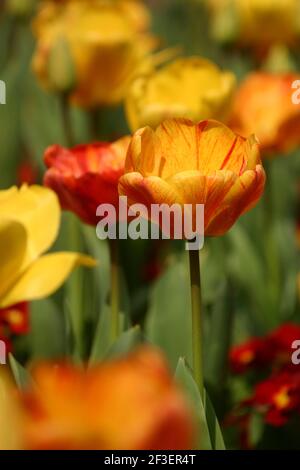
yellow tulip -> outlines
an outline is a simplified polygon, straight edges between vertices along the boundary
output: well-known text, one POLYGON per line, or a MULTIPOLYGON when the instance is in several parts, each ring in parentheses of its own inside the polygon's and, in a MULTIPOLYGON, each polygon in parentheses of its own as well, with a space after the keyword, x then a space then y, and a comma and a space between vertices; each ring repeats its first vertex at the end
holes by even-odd
POLYGON ((213 22, 213 31, 217 37, 222 40, 230 40, 235 39, 243 45, 257 48, 263 50, 275 43, 293 44, 299 38, 300 32, 300 25, 299 18, 300 8, 298 0, 207 0, 212 12, 213 22))
POLYGON ((53 91, 71 91, 71 101, 80 106, 90 107, 115 104, 123 100, 129 84, 136 73, 147 59, 155 41, 145 30, 149 23, 149 13, 145 6, 138 1, 120 0, 113 1, 103 0, 67 0, 63 2, 57 2, 50 0, 43 3, 33 23, 34 32, 37 39, 37 46, 33 59, 33 68, 41 83, 46 88, 53 91))
POLYGON ((199 57, 190 57, 188 58, 179 58, 158 70, 137 78, 133 81, 126 99, 126 107, 127 119, 132 131, 145 126, 157 127, 162 121, 168 118, 187 118, 197 122, 201 120, 212 118, 225 121, 230 110, 230 105, 235 85, 235 76, 229 72, 222 72, 214 63, 199 57))
POLYGON ((128 204, 143 203, 151 215, 151 204, 166 204, 170 207, 174 204, 191 204, 195 216, 197 204, 204 204, 205 236, 218 236, 227 232, 239 217, 253 207, 258 201, 263 193, 265 181, 265 173, 261 162, 258 144, 253 136, 248 139, 239 136, 219 122, 211 120, 202 121, 197 124, 183 119, 171 119, 163 122, 155 131, 148 127, 138 130, 134 135, 127 154, 124 174, 119 181, 119 194, 128 197, 128 204))
POLYGON ((54 253, 41 256, 53 243, 57 235, 60 222, 60 206, 56 195, 52 190, 39 186, 33 186, 29 187, 24 185, 19 189, 15 187, 0 192, 0 309, 20 302, 38 299, 48 296, 61 286, 73 269, 78 265, 94 266, 94 261, 90 258, 76 253, 68 252, 54 253))

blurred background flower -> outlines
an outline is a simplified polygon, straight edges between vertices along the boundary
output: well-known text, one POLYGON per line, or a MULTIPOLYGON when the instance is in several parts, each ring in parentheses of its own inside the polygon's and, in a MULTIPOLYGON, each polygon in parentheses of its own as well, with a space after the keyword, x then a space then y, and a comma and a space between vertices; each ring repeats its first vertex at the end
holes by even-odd
POLYGON ((33 370, 33 377, 38 387, 22 395, 25 414, 25 447, 32 449, 112 449, 126 450, 157 449, 192 449, 194 444, 194 426, 190 408, 180 389, 175 385, 162 356, 155 350, 146 347, 125 358, 116 360, 85 370, 69 365, 41 364, 33 370))
POLYGON ((207 2, 212 14, 212 29, 214 37, 221 42, 235 42, 242 46, 250 47, 261 53, 266 53, 273 44, 286 44, 293 47, 299 40, 300 31, 299 14, 299 2, 296 0, 207 0, 207 2))
POLYGON ((103 0, 82 1, 74 0, 69 0, 65 2, 57 2, 49 0, 41 4, 40 9, 33 23, 33 28, 37 41, 37 48, 33 60, 33 68, 43 86, 53 91, 66 92, 71 92, 71 98, 74 103, 84 107, 92 107, 118 103, 124 98, 128 85, 155 44, 154 40, 147 32, 150 16, 142 2, 137 1, 121 0, 114 2, 103 0))
POLYGON ((229 114, 235 85, 235 78, 232 73, 219 70, 217 66, 208 60, 198 57, 179 58, 165 66, 135 79, 131 85, 126 100, 126 111, 129 124, 132 132, 147 125, 155 128, 163 121, 169 118, 187 118, 194 121, 195 123, 203 119, 217 119, 225 121, 229 114))
POLYGON ((79 146, 69 150, 56 145, 51 147, 46 150, 44 158, 46 166, 49 168, 45 175, 44 184, 54 190, 58 196, 63 209, 70 210, 77 214, 84 222, 95 226, 100 219, 96 216, 97 207, 101 204, 113 204, 117 209, 119 200, 118 193, 118 181, 124 172, 126 155, 130 140, 130 137, 125 137, 113 143, 98 143, 79 146))
POLYGON ((293 150, 300 145, 300 108, 292 102, 292 84, 298 77, 297 73, 283 74, 275 74, 263 72, 257 72, 251 74, 245 78, 235 96, 234 104, 231 119, 231 124, 237 133, 246 136, 250 133, 255 133, 262 149, 263 156, 272 156, 293 150))

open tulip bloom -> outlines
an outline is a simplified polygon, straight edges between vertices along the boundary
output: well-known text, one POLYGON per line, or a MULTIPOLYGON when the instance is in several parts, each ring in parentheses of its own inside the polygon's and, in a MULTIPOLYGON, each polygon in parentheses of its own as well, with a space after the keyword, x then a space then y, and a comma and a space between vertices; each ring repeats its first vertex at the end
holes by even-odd
POLYGON ((15 187, 8 190, 0 191, 0 254, 1 261, 0 270, 0 309, 14 305, 20 302, 38 299, 48 296, 58 289, 77 265, 94 266, 94 261, 89 257, 70 252, 53 253, 44 255, 45 251, 49 249, 57 235, 60 222, 60 208, 56 194, 51 190, 38 186, 23 186, 20 190, 15 187), (45 224, 40 222, 45 219, 45 224))
MULTIPOLYGON (((204 234, 210 236, 222 235, 230 229, 238 217, 253 207, 262 195, 265 182, 265 173, 261 163, 258 145, 254 137, 246 138, 241 137, 219 122, 208 120, 195 124, 191 121, 182 119, 170 119, 162 123, 155 131, 148 127, 138 130, 134 135, 128 150, 125 167, 125 174, 120 178, 119 193, 128 197, 129 204, 141 203, 150 209, 152 204, 166 204, 170 207, 174 204, 192 204, 192 215, 195 216, 197 203, 204 205, 204 234)), ((198 252, 189 250, 193 324, 193 355, 195 380, 203 394, 202 339, 200 271, 198 252)))

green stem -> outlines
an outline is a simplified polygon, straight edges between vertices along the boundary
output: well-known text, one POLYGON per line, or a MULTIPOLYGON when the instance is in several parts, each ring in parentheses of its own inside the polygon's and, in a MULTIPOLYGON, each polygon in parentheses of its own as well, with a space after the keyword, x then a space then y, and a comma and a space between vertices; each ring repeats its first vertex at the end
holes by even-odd
POLYGON ((61 109, 62 121, 65 137, 66 143, 68 147, 71 147, 75 145, 75 140, 72 127, 70 108, 68 101, 68 97, 66 94, 62 94, 60 100, 61 109))
POLYGON ((267 175, 267 180, 264 198, 264 225, 265 254, 267 285, 267 289, 269 296, 269 303, 267 311, 268 325, 270 327, 275 327, 278 321, 277 314, 278 316, 279 295, 281 283, 280 272, 280 262, 275 232, 275 216, 276 216, 274 204, 272 162, 266 160, 264 164, 267 175))
POLYGON ((203 378, 202 330, 202 310, 201 287, 200 264, 199 252, 195 250, 190 250, 189 253, 190 278, 191 288, 192 320, 192 338, 193 360, 193 367, 194 377, 203 398, 204 389, 203 378))
POLYGON ((111 336, 112 342, 116 340, 119 335, 120 331, 119 302, 119 292, 120 288, 119 283, 119 245, 118 240, 109 239, 110 252, 111 274, 111 336))
MULTIPOLYGON (((68 281, 68 293, 69 297, 70 319, 73 331, 75 352, 76 358, 81 359, 84 357, 84 304, 82 296, 83 283, 82 272, 82 268, 77 267, 68 281)), ((69 214, 68 225, 68 238, 69 246, 72 251, 79 252, 81 251, 81 241, 80 222, 73 214, 69 214)))
POLYGON ((90 134, 91 138, 93 141, 97 141, 101 140, 100 131, 100 118, 101 112, 99 108, 93 108, 88 112, 89 122, 90 134))
MULTIPOLYGON (((82 285, 82 272, 79 266, 68 281, 67 286, 69 302, 70 320, 74 337, 75 358, 79 360, 84 358, 84 316, 83 312, 82 285)), ((70 147, 74 146, 75 142, 73 131, 69 104, 67 94, 61 94, 60 99, 62 122, 66 144, 70 147)), ((76 252, 81 251, 81 230, 80 223, 76 216, 72 214, 69 214, 68 223, 68 237, 69 247, 71 250, 76 252)))

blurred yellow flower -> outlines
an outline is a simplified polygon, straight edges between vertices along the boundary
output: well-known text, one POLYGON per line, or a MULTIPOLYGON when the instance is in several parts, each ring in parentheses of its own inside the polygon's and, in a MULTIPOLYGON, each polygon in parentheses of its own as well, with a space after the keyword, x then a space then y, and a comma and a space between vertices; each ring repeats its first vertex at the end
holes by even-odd
POLYGON ((235 40, 246 46, 257 48, 262 50, 276 43, 292 44, 300 35, 300 23, 299 19, 300 7, 298 0, 207 0, 212 12, 213 24, 213 32, 217 39, 228 41, 235 40))
POLYGON ((19 189, 15 187, 0 192, 0 309, 24 301, 39 299, 49 295, 59 288, 74 268, 78 265, 94 266, 94 261, 90 258, 76 253, 68 252, 55 253, 41 256, 53 243, 57 235, 60 222, 60 208, 56 194, 50 189, 39 186, 33 186, 29 187, 24 185, 19 189))
POLYGON ((126 112, 128 122, 132 131, 148 125, 155 128, 164 120, 168 118, 187 118, 197 122, 203 119, 214 118, 220 120, 226 120, 230 109, 231 100, 235 86, 235 76, 230 72, 222 72, 214 63, 200 57, 178 58, 171 63, 153 72, 136 78, 131 85, 126 100, 126 112))
POLYGON ((265 173, 261 163, 258 145, 253 136, 247 139, 237 135, 226 126, 216 121, 210 120, 202 121, 197 124, 183 119, 171 119, 163 122, 154 132, 149 126, 139 130, 134 135, 127 154, 125 173, 119 180, 119 193, 128 197, 128 204, 143 203, 151 214, 151 204, 183 205, 192 204, 192 214, 196 215, 196 204, 204 204, 205 235, 212 236, 222 235, 231 228, 239 216, 253 207, 258 201, 264 191, 265 173))
POLYGON ((1 422, 0 431, 0 450, 17 450, 22 449, 23 445, 23 431, 22 433, 23 423, 21 407, 15 398, 15 390, 10 382, 8 374, 4 366, 0 366, 0 418, 1 422))
POLYGON ((113 2, 108 0, 68 0, 61 2, 50 0, 43 3, 33 23, 33 28, 37 41, 37 47, 33 59, 33 68, 43 86, 50 90, 57 91, 72 91, 71 98, 75 104, 85 107, 94 107, 100 105, 108 105, 118 103, 124 98, 128 85, 139 68, 146 62, 155 41, 146 31, 150 21, 148 11, 142 3, 136 0, 117 0, 113 2))

